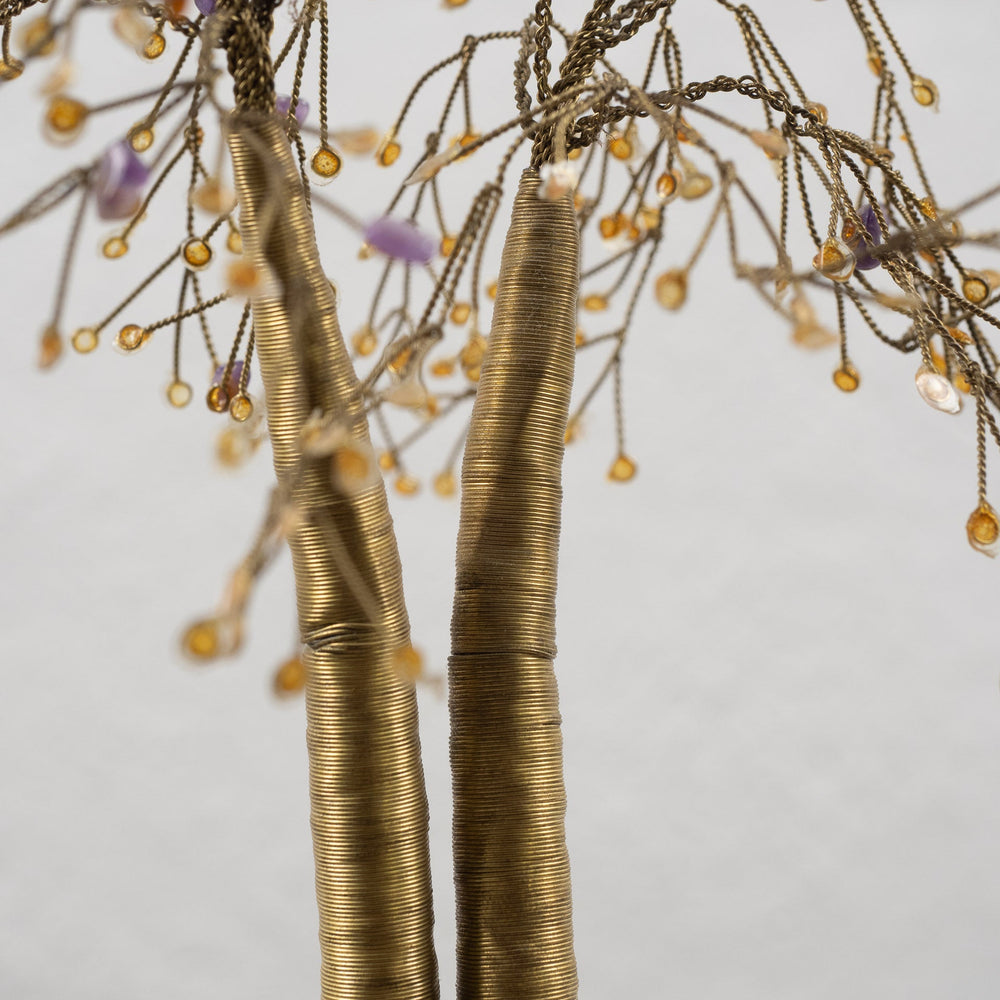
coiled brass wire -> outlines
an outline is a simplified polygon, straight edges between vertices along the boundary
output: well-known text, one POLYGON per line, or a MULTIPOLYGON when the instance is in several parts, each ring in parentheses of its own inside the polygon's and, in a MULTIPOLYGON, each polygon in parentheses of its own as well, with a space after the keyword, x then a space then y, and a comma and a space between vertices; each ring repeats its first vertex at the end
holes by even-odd
POLYGON ((454 798, 454 844, 458 931, 458 1000, 568 1000, 577 994, 577 977, 573 950, 570 877, 564 825, 565 804, 560 719, 554 670, 556 577, 561 508, 561 468, 573 370, 579 267, 578 228, 570 196, 553 203, 538 199, 538 172, 528 169, 522 177, 502 258, 493 322, 465 450, 450 669, 451 754, 454 798))
POLYGON ((248 114, 233 121, 229 141, 240 205, 244 253, 255 266, 269 270, 275 290, 253 301, 253 317, 278 480, 288 489, 300 524, 290 536, 307 673, 307 725, 312 825, 320 922, 323 1000, 428 1000, 439 996, 433 942, 427 806, 421 763, 414 689, 396 675, 392 654, 410 641, 398 554, 381 476, 357 494, 340 492, 331 478, 330 459, 304 458, 299 444, 302 425, 316 411, 336 419, 362 451, 371 451, 360 392, 337 322, 334 293, 321 267, 305 193, 281 124, 272 117, 248 114))

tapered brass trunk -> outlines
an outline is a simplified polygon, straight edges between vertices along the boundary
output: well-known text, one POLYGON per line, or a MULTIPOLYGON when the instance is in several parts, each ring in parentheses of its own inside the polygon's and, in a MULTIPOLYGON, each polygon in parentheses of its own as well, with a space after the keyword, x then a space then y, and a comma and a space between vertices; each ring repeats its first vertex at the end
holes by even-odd
POLYGON ((233 123, 230 145, 240 204, 240 225, 246 257, 272 277, 273 290, 253 302, 253 319, 277 477, 289 492, 300 523, 290 536, 307 673, 307 732, 313 836, 320 921, 323 1000, 432 1000, 439 994, 433 944, 426 801, 421 764, 414 687, 400 680, 392 665, 393 652, 408 643, 409 627, 403 599, 399 559, 383 483, 378 475, 361 491, 344 492, 332 479, 330 459, 304 458, 300 445, 300 429, 311 414, 333 415, 361 450, 371 451, 358 385, 338 325, 333 291, 322 270, 304 191, 283 128, 275 117, 248 115, 233 123))
POLYGON ((565 801, 559 709, 554 671, 556 577, 561 508, 561 470, 574 360, 579 266, 578 228, 570 196, 551 203, 537 198, 538 175, 531 169, 523 174, 503 254, 493 323, 465 451, 450 670, 451 750, 454 798, 454 841, 458 931, 458 1000, 568 1000, 576 995, 577 980, 572 941, 570 876, 564 826, 565 801))

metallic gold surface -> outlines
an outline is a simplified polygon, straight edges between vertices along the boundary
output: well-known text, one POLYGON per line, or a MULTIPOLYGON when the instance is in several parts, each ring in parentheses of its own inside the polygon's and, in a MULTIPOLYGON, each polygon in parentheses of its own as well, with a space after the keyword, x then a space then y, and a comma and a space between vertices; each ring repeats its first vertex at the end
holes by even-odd
POLYGON ((578 230, 570 197, 552 203, 537 198, 538 174, 531 169, 523 174, 503 254, 493 322, 465 453, 450 666, 455 873, 457 895, 459 1000, 567 1000, 576 996, 577 980, 572 938, 570 877, 564 826, 565 802, 559 709, 553 665, 556 579, 561 507, 561 464, 573 371, 579 263, 578 230))
POLYGON ((360 454, 372 453, 358 386, 337 322, 334 293, 321 268, 306 197, 284 132, 274 117, 248 116, 234 122, 229 140, 240 204, 244 253, 255 266, 269 268, 277 291, 253 301, 253 319, 268 409, 268 420, 279 484, 287 489, 300 526, 290 535, 307 672, 307 734, 324 1000, 431 1000, 439 995, 433 945, 427 818, 413 685, 401 681, 393 668, 393 653, 409 643, 409 627, 403 599, 399 560, 382 478, 377 475, 355 493, 340 492, 332 480, 330 456, 306 458, 300 448, 300 432, 308 417, 317 413, 334 420, 360 454))

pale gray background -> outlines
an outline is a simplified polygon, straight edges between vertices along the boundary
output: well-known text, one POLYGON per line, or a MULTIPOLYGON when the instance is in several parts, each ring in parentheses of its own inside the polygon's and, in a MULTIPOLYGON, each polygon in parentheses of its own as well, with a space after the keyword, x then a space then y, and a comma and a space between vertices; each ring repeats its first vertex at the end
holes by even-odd
MULTIPOLYGON (((628 489, 604 482, 612 451, 608 399, 598 400, 586 439, 568 453, 559 637, 581 997, 798 1000, 994 998, 1000 985, 998 866, 1000 739, 996 607, 1000 567, 969 550, 962 526, 975 501, 974 419, 933 413, 913 392, 914 358, 897 356, 854 325, 853 352, 865 384, 853 398, 831 387, 832 354, 806 355, 788 344, 786 327, 731 281, 722 261, 694 275, 689 306, 675 317, 646 304, 625 367, 629 446, 642 471, 628 489)), ((179 414, 160 404, 169 364, 165 339, 133 358, 69 355, 54 374, 34 370, 35 348, 67 215, 2 243, 4 328, 0 616, 4 686, 0 716, 0 996, 14 1000, 251 1000, 319 995, 301 702, 275 706, 266 689, 271 669, 293 646, 292 601, 287 560, 268 575, 255 601, 248 645, 238 662, 192 670, 174 652, 182 623, 212 607, 261 510, 271 469, 265 452, 239 475, 215 470, 210 445, 220 422, 197 403, 179 414)), ((986 0, 885 0, 914 65, 941 86, 942 114, 910 113, 946 205, 997 179, 994 54, 1000 10, 986 0)), ((452 13, 420 0, 335 4, 334 68, 347 122, 388 123, 410 81, 469 32, 511 26, 532 6, 477 0, 452 13)), ((865 71, 863 48, 842 4, 761 0, 757 7, 815 96, 849 129, 867 130, 874 79, 865 71)), ((428 495, 394 504, 416 638, 437 673, 446 663, 456 507, 428 495)), ((453 995, 446 706, 431 690, 421 694, 444 997, 453 995)), ((74 160, 38 141, 38 72, 1 92, 3 191, 27 191, 74 160)), ((732 30, 713 3, 687 1, 687 77, 733 71, 732 30), (728 40, 712 57, 718 28, 728 40)), ((149 85, 157 76, 101 32, 90 45, 84 97, 149 85)), ((327 226, 326 265, 342 286, 344 328, 360 324, 363 306, 351 235, 327 226)), ((114 267, 87 255, 72 293, 67 325, 90 322, 111 302, 114 267)), ((396 179, 351 161, 331 195, 376 209, 396 179)), ((478 89, 483 125, 496 120, 511 90, 506 48, 495 87, 478 89)), ((151 261, 180 231, 176 204, 162 231, 134 256, 151 261)), ((694 211, 674 223, 679 260, 693 239, 694 211)), ((175 286, 169 282, 140 320, 166 313, 175 286)), ((557 16, 569 23, 583 4, 556 1, 557 16)), ((427 128, 404 132, 409 159, 427 128)), ((99 148, 96 122, 79 148, 99 148)), ((105 228, 89 224, 88 252, 105 228)))

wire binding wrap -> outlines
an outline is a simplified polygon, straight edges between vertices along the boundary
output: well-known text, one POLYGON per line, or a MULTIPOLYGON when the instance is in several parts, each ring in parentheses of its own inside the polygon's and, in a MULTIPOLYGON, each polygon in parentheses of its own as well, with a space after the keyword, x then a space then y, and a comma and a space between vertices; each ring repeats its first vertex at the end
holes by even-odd
POLYGON ((554 669, 556 580, 562 492, 561 469, 573 371, 579 268, 579 236, 571 197, 552 202, 538 199, 538 173, 531 168, 523 173, 503 253, 493 323, 465 449, 450 668, 451 757, 454 799, 454 846, 458 933, 458 1000, 571 1000, 577 992, 569 866, 564 823, 566 801, 562 770, 562 740, 554 669))
POLYGON ((360 392, 338 324, 334 293, 321 267, 307 202, 285 133, 276 118, 247 113, 233 120, 229 141, 241 211, 244 254, 253 265, 270 269, 277 291, 253 300, 253 317, 277 476, 296 513, 297 526, 290 534, 307 679, 306 694, 311 813, 320 922, 323 1000, 430 1000, 438 997, 437 968, 433 949, 427 806, 420 756, 414 687, 400 680, 393 666, 393 653, 410 642, 398 553, 381 476, 356 493, 341 492, 331 478, 330 458, 305 458, 300 447, 301 426, 316 411, 335 419, 362 453, 372 452, 360 392))

